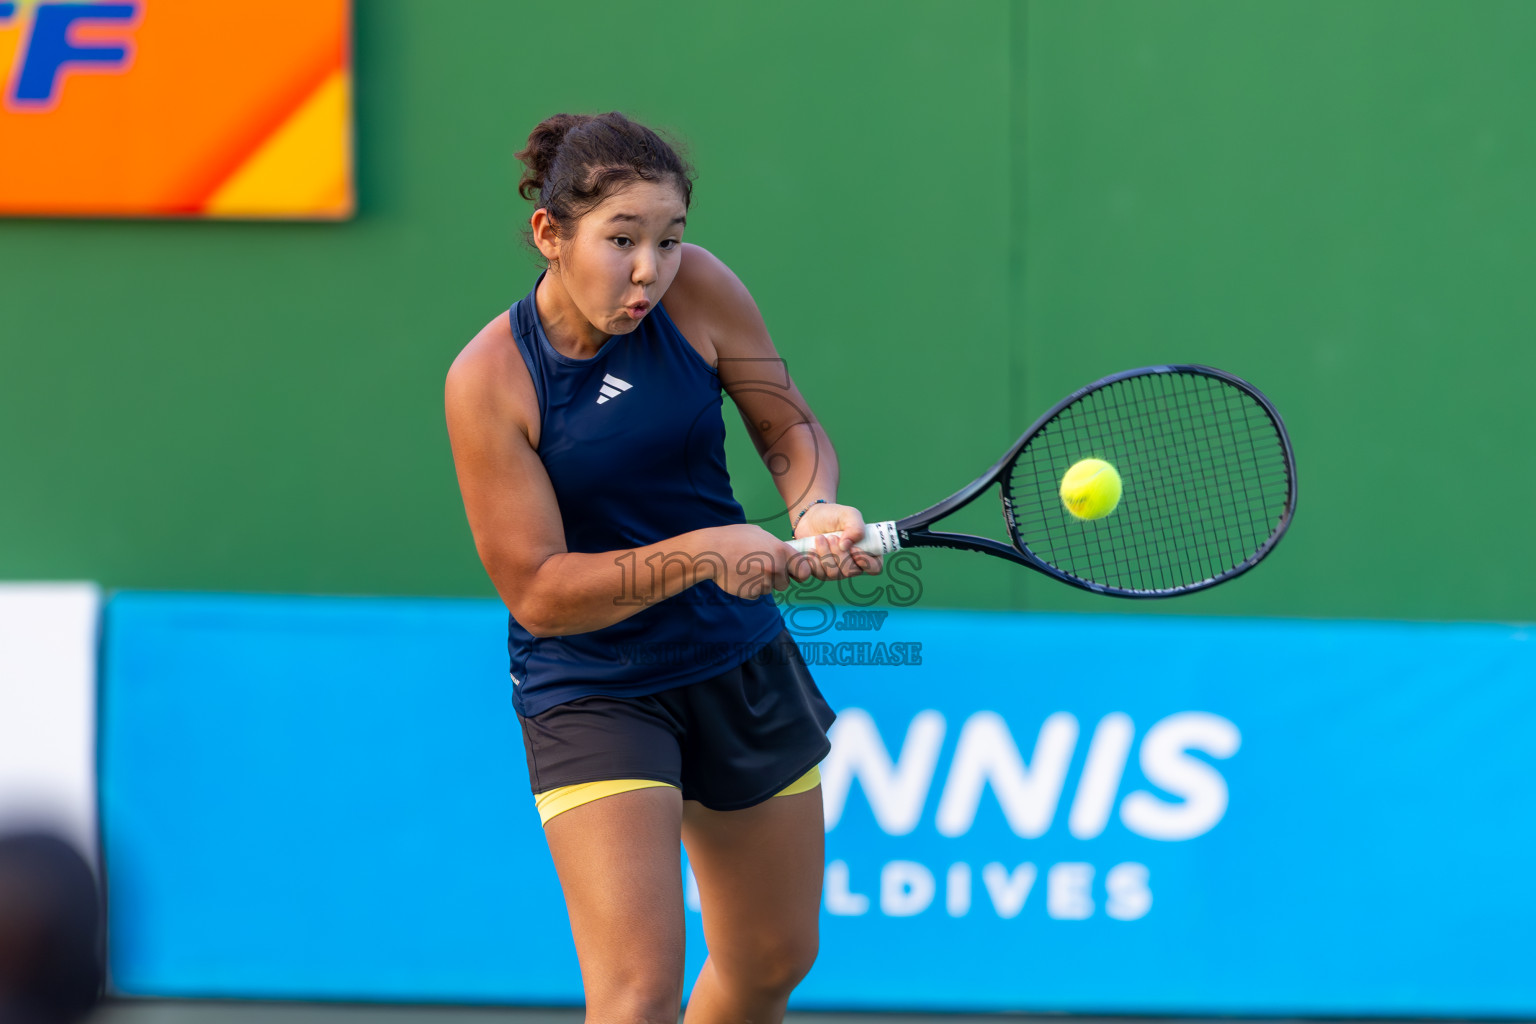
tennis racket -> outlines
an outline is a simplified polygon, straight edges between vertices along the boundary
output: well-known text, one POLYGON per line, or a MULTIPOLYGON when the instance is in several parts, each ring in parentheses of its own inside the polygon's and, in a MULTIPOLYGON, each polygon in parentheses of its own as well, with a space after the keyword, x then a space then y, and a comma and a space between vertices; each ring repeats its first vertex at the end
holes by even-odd
MULTIPOLYGON (((1236 376, 1201 365, 1161 365, 1119 372, 1077 390, 1043 415, 990 470, 939 504, 902 519, 868 524, 860 549, 885 556, 901 549, 936 547, 980 552, 1030 567, 1063 582, 1096 593, 1131 598, 1163 598, 1206 589, 1245 573, 1271 552, 1293 519, 1296 503, 1295 455, 1279 414, 1262 393, 1236 376), (1087 457, 1105 460, 1118 470, 1124 487, 1119 504, 1105 518, 1082 521, 1068 512, 1060 494, 1061 480, 1070 467, 1087 457), (1000 489, 1003 515, 1012 543, 980 536, 934 531, 933 524, 969 504, 996 483, 1000 489)), ((813 552, 814 537, 789 542, 801 552, 813 552)))

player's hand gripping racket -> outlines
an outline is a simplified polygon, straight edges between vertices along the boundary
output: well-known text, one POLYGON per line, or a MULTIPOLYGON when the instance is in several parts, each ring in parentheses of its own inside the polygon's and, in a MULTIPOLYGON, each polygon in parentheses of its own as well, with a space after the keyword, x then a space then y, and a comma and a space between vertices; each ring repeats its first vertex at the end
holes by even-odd
MULTIPOLYGON (((868 524, 860 549, 884 555, 903 548, 940 547, 983 552, 1028 566, 1064 582, 1096 593, 1135 598, 1167 597, 1196 591, 1229 580, 1253 567, 1274 548, 1292 520, 1296 502, 1294 453, 1280 417, 1270 402, 1248 383, 1228 373, 1200 365, 1165 365, 1119 372, 1076 391, 1041 417, 990 470, 944 501, 904 519, 868 524), (1103 518, 1080 519, 1067 509, 1062 494, 1063 477, 1073 465, 1090 458, 1106 461, 1118 471, 1122 484, 1120 499, 1103 518), (996 482, 1012 544, 980 536, 932 531, 932 525, 972 501, 996 482)), ((789 542, 802 552, 813 551, 813 537, 789 542)))

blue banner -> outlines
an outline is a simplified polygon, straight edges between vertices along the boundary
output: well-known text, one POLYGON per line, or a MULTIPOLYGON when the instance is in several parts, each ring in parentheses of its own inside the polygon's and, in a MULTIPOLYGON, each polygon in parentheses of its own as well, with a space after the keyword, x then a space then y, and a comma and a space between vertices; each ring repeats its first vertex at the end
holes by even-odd
MULTIPOLYGON (((1536 752, 1525 735, 1536 716, 1536 646, 1522 627, 970 612, 842 610, 801 641, 839 718, 824 773, 828 852, 820 960, 792 1004, 804 1008, 1519 1017, 1536 1015, 1536 891, 1527 882, 1536 835, 1536 752)), ((112 968, 127 994, 576 1004, 582 989, 559 890, 532 806, 504 660, 504 613, 495 602, 128 595, 109 604, 101 772, 106 853, 112 882, 112 968)), ((704 946, 697 912, 690 914, 690 963, 696 968, 704 946)))

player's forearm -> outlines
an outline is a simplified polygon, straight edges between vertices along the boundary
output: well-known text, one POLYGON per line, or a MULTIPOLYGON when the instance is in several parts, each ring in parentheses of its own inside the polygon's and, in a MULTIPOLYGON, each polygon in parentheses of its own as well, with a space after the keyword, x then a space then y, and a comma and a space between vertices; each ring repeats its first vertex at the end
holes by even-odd
POLYGON ((776 442, 762 453, 764 462, 774 474, 775 483, 785 503, 791 529, 802 510, 819 499, 829 502, 836 502, 839 474, 839 468, 836 453, 824 429, 816 422, 803 422, 790 427, 776 442))
POLYGON ((595 554, 564 552, 548 557, 519 591, 514 605, 505 589, 498 587, 517 621, 536 636, 558 636, 592 631, 621 621, 650 606, 706 580, 714 579, 723 572, 723 557, 712 549, 711 530, 696 530, 653 545, 595 554))

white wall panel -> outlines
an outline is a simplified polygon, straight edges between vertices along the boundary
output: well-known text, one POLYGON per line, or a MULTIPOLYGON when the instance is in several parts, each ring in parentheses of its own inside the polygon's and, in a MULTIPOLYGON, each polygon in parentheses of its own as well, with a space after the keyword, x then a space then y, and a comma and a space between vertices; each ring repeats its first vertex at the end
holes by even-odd
POLYGON ((76 842, 94 862, 97 839, 95 753, 96 669, 101 598, 99 589, 92 583, 0 583, 0 829, 37 824, 58 830, 76 842))

